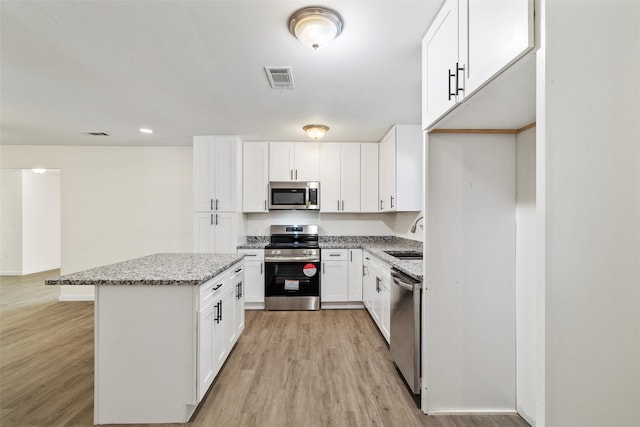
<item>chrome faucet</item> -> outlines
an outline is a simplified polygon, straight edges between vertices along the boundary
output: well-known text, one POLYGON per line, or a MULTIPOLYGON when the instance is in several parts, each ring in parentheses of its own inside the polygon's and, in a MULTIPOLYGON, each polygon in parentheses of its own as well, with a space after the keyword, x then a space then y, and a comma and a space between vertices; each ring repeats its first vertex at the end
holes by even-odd
POLYGON ((416 219, 410 229, 411 234, 412 233, 415 233, 417 225, 417 224, 420 220, 424 218, 424 216, 420 216, 420 217, 416 219))

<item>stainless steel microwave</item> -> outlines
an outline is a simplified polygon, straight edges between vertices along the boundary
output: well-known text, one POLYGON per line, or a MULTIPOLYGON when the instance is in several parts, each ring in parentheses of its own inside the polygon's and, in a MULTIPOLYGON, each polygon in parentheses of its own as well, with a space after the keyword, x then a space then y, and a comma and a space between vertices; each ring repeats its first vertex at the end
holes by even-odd
POLYGON ((269 187, 269 210, 320 210, 320 201, 319 182, 270 182, 269 187))

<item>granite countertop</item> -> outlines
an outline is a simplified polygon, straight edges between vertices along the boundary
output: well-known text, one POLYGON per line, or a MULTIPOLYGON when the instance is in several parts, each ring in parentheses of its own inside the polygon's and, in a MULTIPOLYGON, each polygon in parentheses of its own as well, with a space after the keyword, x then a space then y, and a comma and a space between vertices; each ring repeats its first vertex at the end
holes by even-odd
POLYGON ((193 286, 202 284, 217 275, 244 258, 244 254, 229 253, 223 254, 197 253, 159 253, 66 275, 46 280, 45 285, 189 285, 193 286))
MULTIPOLYGON (((319 236, 319 247, 322 249, 362 249, 413 278, 422 281, 423 277, 423 263, 418 260, 401 260, 385 253, 384 251, 423 251, 423 242, 394 236, 319 236)), ((243 244, 238 246, 238 249, 264 249, 269 242, 269 236, 248 236, 247 241, 243 244)))

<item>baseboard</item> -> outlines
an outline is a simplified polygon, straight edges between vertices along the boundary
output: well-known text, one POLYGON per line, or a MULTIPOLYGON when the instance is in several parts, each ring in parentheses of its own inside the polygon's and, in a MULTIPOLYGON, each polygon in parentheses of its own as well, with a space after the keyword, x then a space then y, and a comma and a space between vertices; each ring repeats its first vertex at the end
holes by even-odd
POLYGON ((516 410, 479 410, 446 410, 438 411, 440 410, 432 411, 426 411, 425 413, 428 415, 438 416, 439 415, 519 415, 516 410))
POLYGON ((321 309, 363 309, 365 305, 361 302, 321 302, 321 309))
POLYGON ((245 310, 264 310, 264 302, 245 302, 245 310))
POLYGON ((19 276, 23 275, 22 272, 23 271, 2 271, 1 273, 0 271, 0 276, 19 276))
POLYGON ((58 301, 94 301, 95 299, 93 295, 61 295, 58 297, 58 301))

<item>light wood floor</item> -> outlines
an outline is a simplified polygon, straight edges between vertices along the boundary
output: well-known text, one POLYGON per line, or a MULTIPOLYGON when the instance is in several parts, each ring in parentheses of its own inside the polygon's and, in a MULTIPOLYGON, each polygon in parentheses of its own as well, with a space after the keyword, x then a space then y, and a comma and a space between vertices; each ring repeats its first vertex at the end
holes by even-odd
MULTIPOLYGON (((519 416, 426 416, 419 410, 392 363, 386 344, 365 310, 326 310, 317 312, 247 312, 245 330, 216 381, 188 426, 369 426, 486 427, 529 426, 519 416)), ((44 287, 43 280, 58 273, 54 271, 21 277, 0 277, 0 404, 0 424, 4 427, 53 426, 91 426, 93 419, 93 302, 57 302, 58 287, 44 287)))

